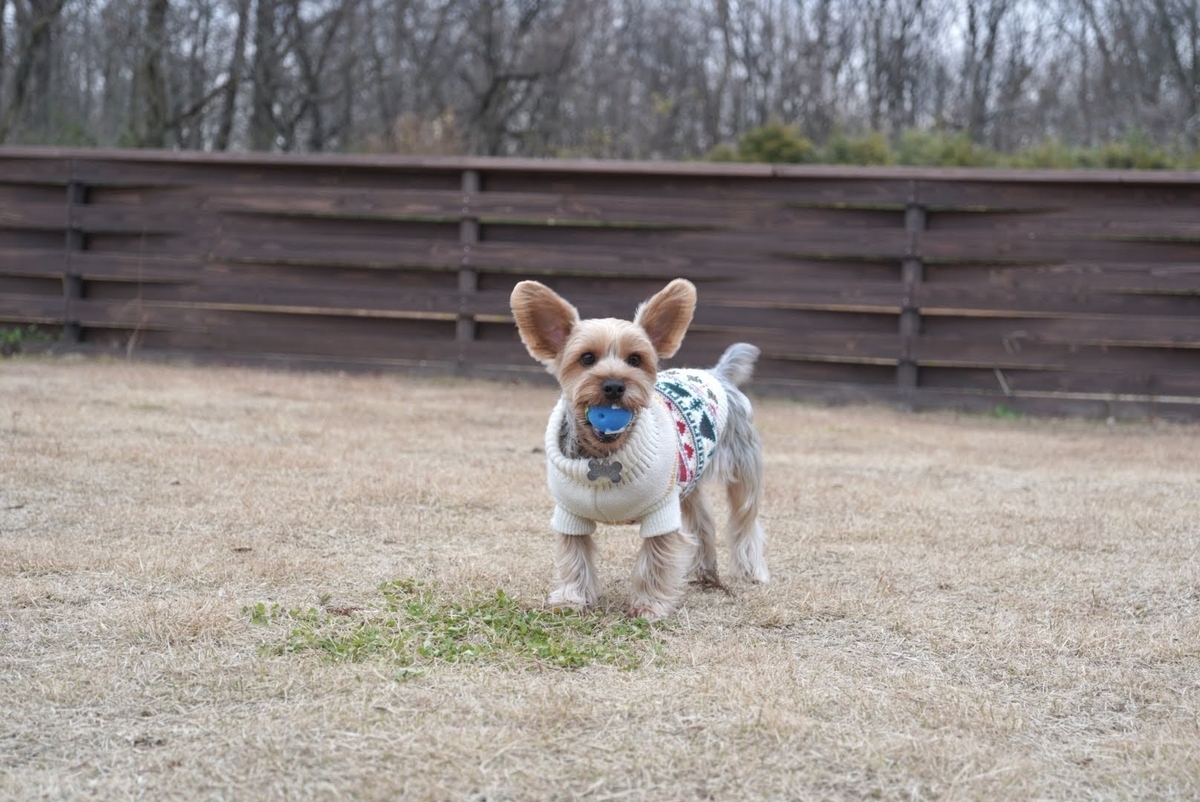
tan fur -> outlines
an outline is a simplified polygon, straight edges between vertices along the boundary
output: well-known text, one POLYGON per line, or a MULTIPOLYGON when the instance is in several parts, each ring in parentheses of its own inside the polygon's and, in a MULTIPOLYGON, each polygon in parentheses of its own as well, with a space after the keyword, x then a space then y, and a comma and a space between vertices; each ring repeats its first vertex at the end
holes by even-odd
MULTIPOLYGON (((533 357, 544 364, 558 380, 569 411, 564 451, 572 456, 602 458, 622 448, 640 419, 637 414, 655 402, 655 382, 660 361, 677 353, 693 317, 697 299, 695 287, 688 280, 676 279, 637 308, 633 322, 610 318, 581 320, 575 307, 546 286, 534 281, 520 281, 512 291, 511 306, 521 339, 533 357), (587 420, 587 409, 616 404, 634 413, 633 424, 620 435, 601 435, 587 420), (620 385, 620 396, 611 395, 614 383, 620 385)), ((714 519, 698 491, 681 502, 682 519, 687 530, 645 539, 635 564, 629 614, 654 619, 670 615, 677 607, 688 572, 701 584, 723 588, 717 573, 714 519)), ((762 553, 764 537, 756 519, 761 489, 761 453, 750 419, 749 403, 735 385, 749 377, 757 350, 751 346, 732 346, 714 372, 736 397, 732 405, 747 419, 730 428, 738 434, 718 446, 718 460, 737 509, 728 529, 735 575, 754 581, 766 581, 768 575, 762 553)), ((587 609, 597 604, 593 538, 589 536, 560 536, 557 563, 560 583, 547 600, 552 607, 587 609)))

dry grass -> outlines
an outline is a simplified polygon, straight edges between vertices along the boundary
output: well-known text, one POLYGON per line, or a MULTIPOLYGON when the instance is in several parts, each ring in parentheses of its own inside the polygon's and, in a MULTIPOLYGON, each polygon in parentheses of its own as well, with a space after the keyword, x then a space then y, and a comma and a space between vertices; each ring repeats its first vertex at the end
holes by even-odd
MULTIPOLYGON (((316 651, 271 654, 287 633, 286 622, 253 624, 246 609, 260 603, 317 610, 333 618, 377 610, 383 581, 423 581, 446 605, 499 589, 534 609, 550 587, 552 550, 539 444, 552 390, 500 384, 20 358, 0 367, 0 797, 377 798, 1156 798, 1200 795, 1200 427, 997 419, 760 401, 757 412, 767 451, 771 586, 736 586, 734 596, 692 590, 677 621, 654 628, 632 671, 614 663, 567 671, 535 659, 428 660, 406 681, 386 657, 332 663, 316 651)), ((610 529, 601 538, 605 604, 598 627, 619 624, 636 537, 633 529, 610 529)))

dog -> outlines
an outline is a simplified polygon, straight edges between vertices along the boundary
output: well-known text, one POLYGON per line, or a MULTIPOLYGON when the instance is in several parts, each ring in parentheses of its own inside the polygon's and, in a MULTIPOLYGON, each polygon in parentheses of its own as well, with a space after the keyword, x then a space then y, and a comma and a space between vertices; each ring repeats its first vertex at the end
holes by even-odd
POLYGON ((510 304, 520 338, 532 357, 557 378, 563 394, 551 414, 545 435, 548 482, 556 504, 550 526, 559 534, 556 561, 558 584, 547 599, 551 608, 585 611, 598 604, 594 535, 597 523, 640 523, 642 540, 633 571, 629 615, 655 620, 674 614, 688 579, 704 586, 725 589, 718 575, 715 516, 697 486, 701 480, 720 480, 727 490, 730 512, 726 529, 733 576, 761 584, 770 580, 764 556, 765 535, 758 519, 763 490, 763 455, 750 401, 738 387, 750 379, 760 349, 742 342, 729 347, 712 370, 659 369, 660 362, 676 354, 692 321, 698 297, 693 283, 677 278, 638 307, 632 322, 613 318, 582 320, 575 307, 544 284, 521 280, 512 290, 510 304))

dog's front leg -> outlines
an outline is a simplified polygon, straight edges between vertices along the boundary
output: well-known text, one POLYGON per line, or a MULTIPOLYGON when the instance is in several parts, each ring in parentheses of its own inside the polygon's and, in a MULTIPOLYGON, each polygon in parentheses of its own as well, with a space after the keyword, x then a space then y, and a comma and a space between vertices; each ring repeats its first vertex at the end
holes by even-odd
POLYGON ((595 606, 597 602, 596 577, 593 536, 589 535, 559 535, 559 540, 556 563, 560 584, 548 597, 548 605, 555 609, 573 609, 583 612, 595 606))
POLYGON ((656 620, 670 616, 675 610, 683 591, 684 579, 691 548, 691 542, 678 531, 653 537, 643 538, 641 548, 635 563, 632 581, 630 616, 656 620))

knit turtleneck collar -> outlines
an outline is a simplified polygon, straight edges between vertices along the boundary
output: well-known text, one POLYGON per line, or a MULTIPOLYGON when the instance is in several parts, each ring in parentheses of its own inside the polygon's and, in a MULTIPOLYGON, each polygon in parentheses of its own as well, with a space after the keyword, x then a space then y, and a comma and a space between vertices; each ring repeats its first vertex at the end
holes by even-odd
POLYGON ((551 467, 571 480, 584 484, 617 484, 633 480, 641 474, 648 460, 652 461, 661 447, 662 429, 654 418, 655 408, 644 410, 636 416, 625 444, 605 457, 569 457, 564 449, 565 433, 569 431, 568 420, 570 409, 565 399, 560 399, 553 411, 546 430, 545 449, 551 467), (621 466, 620 482, 612 482, 612 471, 603 469, 597 470, 598 465, 615 466, 618 462, 621 466))
POLYGON ((570 411, 565 399, 561 399, 550 416, 545 437, 548 483, 556 503, 552 524, 556 531, 568 535, 584 535, 593 532, 596 522, 613 523, 640 521, 642 537, 652 537, 680 529, 677 479, 679 459, 673 423, 665 406, 657 401, 640 411, 624 445, 605 458, 569 457, 563 451, 564 424, 570 411))

